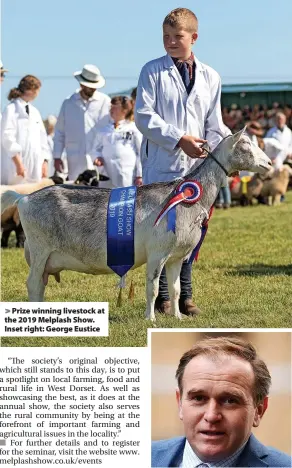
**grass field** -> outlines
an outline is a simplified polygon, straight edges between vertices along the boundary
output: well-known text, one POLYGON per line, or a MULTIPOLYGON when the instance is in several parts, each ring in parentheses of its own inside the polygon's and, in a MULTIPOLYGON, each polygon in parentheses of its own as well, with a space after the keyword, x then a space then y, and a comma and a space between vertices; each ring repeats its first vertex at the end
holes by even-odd
MULTIPOLYGON (((146 346, 147 328, 153 326, 160 328, 205 328, 238 328, 242 327, 269 328, 292 328, 292 192, 288 192, 285 203, 277 207, 257 206, 244 208, 236 207, 225 211, 217 210, 212 219, 206 239, 201 249, 199 261, 193 268, 193 285, 195 301, 202 311, 200 316, 179 322, 175 318, 158 315, 155 326, 144 320, 145 303, 145 266, 129 273, 129 279, 133 278, 135 283, 135 299, 131 302, 126 298, 130 280, 124 293, 124 304, 121 308, 116 307, 118 277, 114 275, 108 276, 92 276, 71 272, 62 272, 60 285, 51 277, 46 291, 46 300, 54 302, 86 302, 109 301, 110 330, 108 338, 64 338, 2 338, 2 346, 146 346)), ((2 301, 28 301, 25 283, 28 271, 22 250, 9 249, 2 252, 2 301)))

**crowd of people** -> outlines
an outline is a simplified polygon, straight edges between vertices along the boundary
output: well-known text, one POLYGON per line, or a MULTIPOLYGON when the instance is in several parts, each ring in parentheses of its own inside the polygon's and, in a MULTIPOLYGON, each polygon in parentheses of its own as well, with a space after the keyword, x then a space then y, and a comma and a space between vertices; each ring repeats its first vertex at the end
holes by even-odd
MULTIPOLYGON (((109 188, 134 184, 138 185, 159 182, 170 182, 186 175, 190 169, 198 166, 206 155, 203 145, 208 142, 211 153, 223 138, 227 137, 249 119, 247 131, 252 141, 267 153, 277 170, 281 170, 284 160, 292 155, 292 133, 286 123, 287 118, 291 119, 288 105, 281 109, 277 104, 269 111, 256 106, 252 109, 221 109, 221 80, 219 74, 212 68, 199 61, 191 51, 198 38, 198 19, 193 12, 185 8, 176 8, 165 17, 162 25, 164 46, 166 55, 146 63, 141 71, 137 88, 130 97, 117 95, 111 98, 99 90, 105 86, 105 79, 96 65, 84 65, 83 70, 73 73, 81 88, 63 101, 57 120, 51 117, 46 120, 47 138, 45 127, 38 110, 31 104, 40 91, 41 83, 39 79, 30 75, 25 76, 16 87, 9 92, 9 103, 4 111, 2 119, 2 184, 13 184, 23 180, 31 181, 49 175, 49 162, 53 162, 51 169, 73 181, 86 169, 96 168, 110 179, 106 183, 109 188), (265 135, 266 125, 269 133, 265 135)), ((191 263, 186 259, 181 266, 180 279, 181 289, 179 303, 180 313, 187 315, 197 315, 200 311, 192 301, 191 263)), ((161 271, 157 271, 159 282, 159 292, 155 304, 155 309, 167 314, 171 309, 165 271, 161 265, 161 271)), ((225 209, 230 205, 230 192, 228 184, 220 191, 225 209)), ((2 67, 1 81, 7 71, 2 67)))
POLYGON ((241 108, 235 103, 229 107, 223 106, 222 109, 222 115, 224 123, 234 132, 239 130, 249 122, 256 121, 260 124, 264 132, 269 132, 267 131, 276 126, 276 114, 281 113, 285 114, 287 126, 292 130, 292 106, 288 104, 281 104, 275 101, 271 106, 255 104, 253 107, 245 105, 241 108))
MULTIPOLYGON (((110 188, 142 183, 142 173, 140 159, 140 148, 142 136, 135 126, 133 115, 135 92, 131 98, 124 96, 116 96, 111 99, 105 94, 99 91, 105 84, 105 80, 95 65, 85 65, 81 71, 73 73, 81 88, 64 101, 58 116, 50 115, 43 122, 38 110, 31 104, 41 91, 41 82, 36 76, 27 75, 21 79, 17 87, 11 89, 8 95, 9 103, 3 113, 1 124, 1 183, 7 185, 25 182, 33 182, 55 174, 66 180, 74 181, 85 170, 98 166, 98 171, 109 177, 109 181, 103 183, 110 188)), ((1 83, 8 70, 1 65, 1 83)))
MULTIPOLYGON (((109 181, 101 182, 101 186, 109 188, 142 184, 142 170, 140 156, 142 135, 134 123, 134 109, 137 88, 133 89, 131 96, 115 96, 111 98, 97 90, 105 86, 105 79, 95 65, 84 65, 83 70, 73 73, 81 88, 63 101, 58 117, 50 115, 43 121, 37 109, 31 103, 38 95, 41 88, 41 81, 30 74, 21 79, 17 87, 10 90, 8 97, 10 102, 4 111, 2 120, 1 177, 2 184, 11 184, 34 181, 56 174, 66 180, 75 180, 82 171, 96 167, 100 173, 108 177, 109 181)), ((281 167, 285 159, 292 157, 292 107, 274 102, 271 108, 257 104, 252 107, 245 105, 242 109, 236 104, 222 108, 222 118, 225 125, 234 133, 246 125, 250 138, 265 151, 272 160, 276 169, 281 167)), ((227 208, 231 205, 231 193, 228 185, 221 190, 215 206, 227 208)), ((1 63, 1 83, 8 71, 1 63)))

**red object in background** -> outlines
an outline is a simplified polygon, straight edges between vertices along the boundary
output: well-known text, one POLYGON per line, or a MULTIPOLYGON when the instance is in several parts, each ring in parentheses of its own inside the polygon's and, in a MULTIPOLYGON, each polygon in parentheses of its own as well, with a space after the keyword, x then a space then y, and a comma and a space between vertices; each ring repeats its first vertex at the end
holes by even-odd
POLYGON ((234 177, 233 179, 230 183, 230 190, 232 190, 237 184, 241 182, 241 180, 239 176, 234 177))

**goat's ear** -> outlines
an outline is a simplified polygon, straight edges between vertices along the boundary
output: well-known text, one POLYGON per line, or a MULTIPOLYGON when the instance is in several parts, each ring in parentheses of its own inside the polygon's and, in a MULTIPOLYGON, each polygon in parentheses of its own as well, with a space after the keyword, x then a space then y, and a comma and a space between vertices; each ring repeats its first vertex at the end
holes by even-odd
POLYGON ((233 147, 237 144, 241 137, 244 133, 246 130, 246 125, 243 129, 233 135, 233 147))

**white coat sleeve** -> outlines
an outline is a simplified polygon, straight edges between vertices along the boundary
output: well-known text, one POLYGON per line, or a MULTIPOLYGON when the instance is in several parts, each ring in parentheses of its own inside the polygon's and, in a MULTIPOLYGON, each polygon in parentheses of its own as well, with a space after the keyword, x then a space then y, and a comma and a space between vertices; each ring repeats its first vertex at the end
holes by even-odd
POLYGON ((95 136, 93 142, 92 148, 89 154, 92 160, 93 163, 97 157, 102 157, 103 147, 103 136, 101 132, 99 131, 97 131, 95 136))
POLYGON ((142 134, 148 139, 152 141, 156 144, 171 152, 174 149, 181 138, 186 132, 177 128, 174 125, 168 124, 155 112, 156 94, 156 87, 155 78, 147 68, 147 66, 144 66, 140 75, 137 90, 137 95, 135 107, 135 123, 142 134))
POLYGON ((4 110, 1 123, 1 143, 7 154, 9 154, 11 158, 18 154, 22 154, 22 148, 20 144, 16 141, 17 131, 17 119, 14 107, 10 105, 4 110))
POLYGON ((142 135, 141 133, 137 128, 134 132, 133 136, 134 150, 136 154, 136 163, 134 173, 134 177, 142 177, 142 169, 141 160, 140 151, 142 140, 142 135))
POLYGON ((57 121, 55 128, 54 139, 53 138, 54 143, 53 148, 53 158, 56 159, 61 159, 65 146, 65 111, 66 101, 64 101, 61 108, 57 121))
POLYGON ((100 129, 108 125, 110 121, 110 109, 111 101, 109 97, 107 96, 106 95, 102 106, 103 107, 101 107, 98 119, 97 126, 100 129))
POLYGON ((231 130, 223 123, 221 109, 221 81, 218 74, 216 79, 211 86, 211 97, 210 106, 205 123, 205 139, 208 141, 211 151, 218 145, 223 138, 231 134, 231 130))

